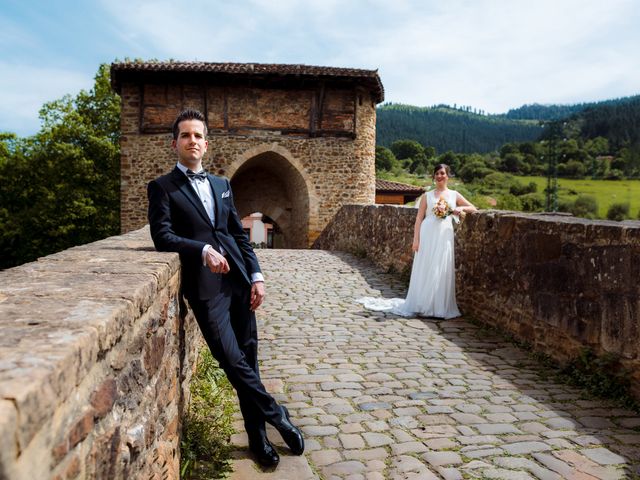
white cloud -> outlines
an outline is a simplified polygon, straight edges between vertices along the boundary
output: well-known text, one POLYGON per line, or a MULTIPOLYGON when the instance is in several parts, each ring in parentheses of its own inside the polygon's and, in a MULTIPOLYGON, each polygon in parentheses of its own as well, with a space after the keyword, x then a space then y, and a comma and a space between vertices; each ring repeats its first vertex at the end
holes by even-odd
POLYGON ((33 119, 42 102, 90 85, 92 75, 66 72, 60 65, 69 65, 75 58, 63 52, 86 52, 85 70, 93 73, 100 62, 124 57, 233 62, 293 63, 379 69, 388 100, 423 105, 442 103, 470 105, 491 112, 501 112, 525 103, 572 103, 640 93, 640 11, 635 0, 535 0, 447 0, 235 0, 102 0, 86 14, 101 19, 93 23, 94 35, 85 37, 82 51, 75 36, 66 39, 47 33, 58 40, 51 42, 44 31, 0 20, 0 24, 12 27, 0 36, 11 40, 10 47, 3 46, 0 62, 4 62, 0 98, 12 107, 0 106, 0 125, 6 128, 6 113, 26 104, 33 119), (3 74, 6 69, 24 68, 25 76, 3 74), (41 84, 42 73, 53 79, 41 84))
POLYGON ((405 19, 402 29, 392 19, 373 32, 368 43, 361 46, 355 57, 365 58, 370 66, 378 62, 389 100, 425 105, 436 103, 454 103, 470 105, 494 112, 499 112, 526 102, 564 102, 590 100, 589 96, 603 93, 599 87, 615 76, 623 78, 623 71, 627 71, 625 94, 640 93, 640 58, 636 53, 640 48, 637 32, 623 42, 605 45, 619 28, 628 31, 634 29, 633 16, 638 17, 630 1, 612 1, 603 6, 593 2, 564 1, 512 2, 449 2, 446 7, 428 12, 426 8, 405 19), (614 48, 619 54, 611 54, 614 48), (593 58, 599 52, 600 58, 593 58))
POLYGON ((0 106, 0 131, 10 131, 23 136, 35 134, 39 127, 38 118, 38 112, 45 102, 56 100, 66 94, 74 94, 83 89, 90 89, 93 85, 93 76, 84 73, 53 68, 37 67, 21 64, 16 64, 0 61, 0 106))

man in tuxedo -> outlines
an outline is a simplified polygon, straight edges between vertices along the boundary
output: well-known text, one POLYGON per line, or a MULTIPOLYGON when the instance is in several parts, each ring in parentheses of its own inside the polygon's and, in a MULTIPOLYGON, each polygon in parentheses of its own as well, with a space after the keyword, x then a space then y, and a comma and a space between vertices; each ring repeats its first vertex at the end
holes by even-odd
POLYGON ((178 162, 173 171, 148 183, 148 215, 153 242, 158 251, 179 252, 182 268, 182 291, 193 311, 203 335, 213 355, 217 359, 237 393, 251 450, 261 465, 275 468, 280 458, 266 436, 265 421, 274 426, 294 454, 301 455, 304 450, 304 442, 300 430, 291 423, 286 407, 277 404, 261 382, 258 366, 257 333, 255 311, 262 303, 265 295, 264 280, 255 254, 244 231, 235 207, 229 180, 206 173, 202 168, 202 160, 207 150, 207 129, 204 116, 196 110, 185 110, 174 121, 172 147, 178 157, 178 162))

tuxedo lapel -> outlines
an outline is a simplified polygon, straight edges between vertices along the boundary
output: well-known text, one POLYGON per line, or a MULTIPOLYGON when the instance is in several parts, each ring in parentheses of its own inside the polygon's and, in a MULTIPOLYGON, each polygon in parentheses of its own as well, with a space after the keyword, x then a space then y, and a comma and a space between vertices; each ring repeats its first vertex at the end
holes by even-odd
POLYGON ((218 227, 218 222, 221 217, 222 213, 222 197, 221 197, 224 192, 224 182, 210 174, 208 174, 209 183, 210 183, 214 200, 215 216, 215 226, 218 227))
POLYGON ((176 167, 172 173, 172 181, 177 185, 179 189, 189 200, 193 205, 196 210, 203 218, 206 222, 210 223, 210 220, 200 199, 190 183, 189 179, 176 167))

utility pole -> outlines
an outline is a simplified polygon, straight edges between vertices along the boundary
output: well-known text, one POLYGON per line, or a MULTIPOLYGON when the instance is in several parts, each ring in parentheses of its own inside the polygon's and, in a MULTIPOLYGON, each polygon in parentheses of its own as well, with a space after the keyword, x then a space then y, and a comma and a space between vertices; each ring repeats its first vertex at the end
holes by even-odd
POLYGON ((556 212, 558 209, 558 178, 557 174, 558 154, 558 140, 563 134, 563 128, 564 124, 559 121, 552 121, 544 125, 548 127, 547 140, 547 161, 548 165, 547 172, 546 205, 545 210, 549 212, 556 212))

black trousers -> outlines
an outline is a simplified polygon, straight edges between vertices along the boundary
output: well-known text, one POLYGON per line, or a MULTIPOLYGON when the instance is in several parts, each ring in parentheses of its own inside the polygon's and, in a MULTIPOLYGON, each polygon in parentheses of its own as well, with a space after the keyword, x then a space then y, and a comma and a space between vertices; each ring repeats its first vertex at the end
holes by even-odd
POLYGON ((279 420, 280 413, 276 401, 266 390, 260 378, 258 363, 258 339, 255 313, 250 310, 250 299, 251 287, 233 265, 228 274, 221 274, 220 290, 210 300, 188 299, 205 340, 212 354, 218 361, 237 393, 247 433, 251 434, 265 428, 265 421, 272 423, 279 420))

